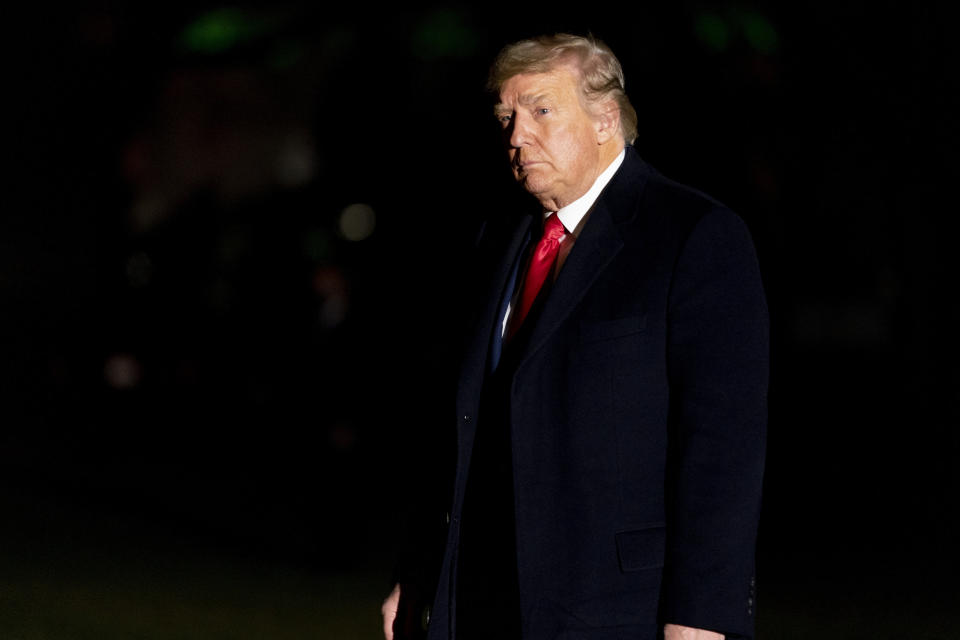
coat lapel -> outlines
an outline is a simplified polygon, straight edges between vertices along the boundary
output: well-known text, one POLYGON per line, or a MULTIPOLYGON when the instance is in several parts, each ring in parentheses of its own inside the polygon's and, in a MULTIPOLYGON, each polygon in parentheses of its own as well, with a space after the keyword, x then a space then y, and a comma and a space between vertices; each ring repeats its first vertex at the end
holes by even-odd
POLYGON ((478 400, 486 371, 486 365, 491 339, 500 319, 496 317, 501 301, 506 294, 505 289, 511 270, 527 239, 533 218, 526 214, 511 236, 508 246, 486 293, 485 302, 467 344, 460 373, 458 392, 458 408, 476 410, 472 406, 478 400))
POLYGON ((597 278, 622 248, 624 244, 619 225, 629 223, 637 212, 639 198, 646 183, 648 169, 634 149, 628 145, 623 164, 597 200, 583 229, 551 290, 518 366, 518 371, 529 358, 539 350, 585 295, 597 278))
POLYGON ((607 208, 598 202, 559 274, 544 304, 543 310, 536 322, 518 369, 546 342, 550 335, 565 319, 585 294, 598 276, 624 245, 607 208))

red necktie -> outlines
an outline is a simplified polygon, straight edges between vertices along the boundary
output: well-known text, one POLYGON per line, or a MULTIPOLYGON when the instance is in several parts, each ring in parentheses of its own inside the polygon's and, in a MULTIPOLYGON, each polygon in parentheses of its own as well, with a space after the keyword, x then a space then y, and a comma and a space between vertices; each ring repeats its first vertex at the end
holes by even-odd
POLYGON ((517 307, 510 322, 509 338, 515 334, 528 314, 537 296, 552 268, 559 252, 559 242, 565 233, 564 226, 554 212, 545 220, 543 235, 536 246, 523 281, 521 293, 517 303, 517 307))

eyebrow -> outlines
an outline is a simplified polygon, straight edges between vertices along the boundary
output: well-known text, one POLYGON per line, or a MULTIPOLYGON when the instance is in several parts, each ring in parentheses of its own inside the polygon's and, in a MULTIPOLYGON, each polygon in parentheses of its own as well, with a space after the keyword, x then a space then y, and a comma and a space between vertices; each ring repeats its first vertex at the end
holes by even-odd
POLYGON ((518 103, 522 105, 534 104, 550 98, 550 94, 544 93, 545 94, 533 95, 521 95, 518 99, 518 103))
MULTIPOLYGON (((533 95, 527 94, 519 96, 517 101, 519 105, 524 105, 524 106, 538 103, 544 100, 549 100, 551 97, 549 93, 533 95)), ((497 116, 509 113, 512 109, 503 103, 499 103, 494 106, 494 115, 497 116)))

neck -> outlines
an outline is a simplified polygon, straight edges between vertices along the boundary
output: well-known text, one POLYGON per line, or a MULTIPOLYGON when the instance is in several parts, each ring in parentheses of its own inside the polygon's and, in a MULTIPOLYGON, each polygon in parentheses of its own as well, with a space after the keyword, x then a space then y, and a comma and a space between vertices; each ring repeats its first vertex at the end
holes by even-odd
POLYGON ((598 163, 599 169, 596 175, 599 176, 616 158, 625 146, 624 140, 618 136, 601 145, 600 154, 600 158, 598 163))

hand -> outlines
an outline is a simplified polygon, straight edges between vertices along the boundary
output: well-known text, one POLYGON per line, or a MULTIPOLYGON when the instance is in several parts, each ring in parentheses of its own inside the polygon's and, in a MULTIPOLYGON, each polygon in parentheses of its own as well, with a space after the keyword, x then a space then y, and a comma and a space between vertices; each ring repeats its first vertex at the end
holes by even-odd
POLYGON ((716 632, 672 624, 666 624, 664 628, 664 640, 725 640, 725 635, 716 632))
POLYGON ((399 582, 384 601, 381 608, 381 612, 383 617, 383 629, 385 640, 394 640, 394 635, 393 626, 398 612, 401 592, 399 582))

